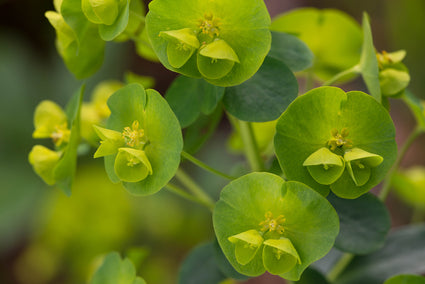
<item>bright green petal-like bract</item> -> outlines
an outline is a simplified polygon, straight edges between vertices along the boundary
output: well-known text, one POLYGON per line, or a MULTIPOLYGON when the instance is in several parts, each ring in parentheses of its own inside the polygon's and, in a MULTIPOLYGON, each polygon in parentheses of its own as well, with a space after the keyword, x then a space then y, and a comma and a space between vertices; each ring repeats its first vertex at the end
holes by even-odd
POLYGON ((378 184, 384 177, 396 159, 397 151, 394 125, 386 109, 369 95, 361 92, 352 92, 346 93, 337 87, 322 87, 313 90, 298 98, 291 104, 278 120, 276 128, 277 132, 274 140, 276 153, 283 171, 289 180, 295 180, 303 182, 324 195, 328 193, 330 188, 337 196, 344 198, 355 198, 365 193, 378 184), (329 185, 324 182, 319 182, 312 177, 307 167, 303 165, 307 158, 323 147, 329 148, 333 152, 342 158, 346 155, 345 169, 340 177, 329 185), (362 159, 366 161, 365 167, 360 166, 362 159), (312 111, 304 112, 307 107, 312 111))
MULTIPOLYGON (((150 89, 146 90, 139 84, 135 83, 126 86, 114 93, 108 100, 108 104, 111 114, 106 124, 106 128, 125 134, 126 131, 133 131, 137 129, 144 135, 139 141, 125 140, 125 145, 121 148, 117 149, 117 153, 105 157, 105 167, 110 179, 114 182, 122 181, 125 188, 131 193, 138 195, 146 195, 155 193, 165 186, 174 175, 180 163, 180 157, 183 146, 181 130, 177 119, 167 103, 158 92, 150 89), (135 162, 141 168, 139 173, 121 171, 125 164, 135 162), (124 162, 120 159, 127 158, 124 162)), ((105 132, 103 135, 107 138, 105 132)))
POLYGON ((53 185, 56 181, 54 177, 54 171, 53 173, 54 168, 59 160, 61 155, 60 153, 49 149, 43 146, 39 145, 35 145, 32 149, 29 155, 29 162, 33 167, 35 172, 44 180, 47 185, 53 185))
POLYGON ((238 85, 252 76, 260 67, 271 46, 271 36, 269 28, 271 20, 263 0, 241 0, 231 1, 219 0, 215 1, 189 0, 176 1, 172 0, 154 0, 149 5, 149 11, 146 18, 146 29, 153 48, 159 59, 166 68, 190 77, 203 78, 214 85, 225 86, 238 85), (185 30, 192 30, 202 45, 195 50, 189 49, 184 56, 184 60, 176 64, 174 59, 177 53, 174 41, 161 35, 174 31, 185 30), (168 11, 179 11, 179 13, 172 13, 168 11))
POLYGON ((251 276, 257 276, 262 274, 267 270, 271 273, 293 281, 298 281, 302 273, 310 264, 324 256, 331 248, 339 231, 339 219, 334 209, 323 196, 302 183, 290 181, 286 182, 278 176, 268 173, 251 173, 235 180, 228 184, 222 191, 213 213, 213 224, 218 242, 229 262, 240 273, 251 276))

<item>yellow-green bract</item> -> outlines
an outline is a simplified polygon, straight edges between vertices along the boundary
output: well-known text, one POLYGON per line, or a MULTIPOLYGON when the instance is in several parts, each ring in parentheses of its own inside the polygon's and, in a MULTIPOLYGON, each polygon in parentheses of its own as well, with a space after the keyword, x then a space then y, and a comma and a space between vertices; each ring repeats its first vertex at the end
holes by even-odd
POLYGON ((113 182, 123 182, 124 187, 130 192, 137 195, 146 195, 155 193, 167 184, 174 175, 179 165, 183 142, 180 126, 177 119, 167 103, 157 91, 151 89, 145 90, 140 84, 134 83, 126 86, 114 93, 108 100, 108 104, 111 114, 106 124, 106 128, 95 127, 96 132, 102 140, 100 146, 96 152, 94 157, 104 157, 106 171, 113 182))
POLYGON ((282 169, 288 179, 303 182, 324 195, 328 194, 330 189, 341 198, 356 198, 368 191, 382 180, 396 159, 397 151, 394 125, 386 109, 369 95, 358 91, 346 93, 337 87, 320 87, 309 92, 295 100, 280 117, 276 127, 275 146, 276 154, 282 169), (306 112, 306 108, 311 110, 306 112))
POLYGON ((64 191, 67 195, 71 195, 71 188, 76 168, 77 153, 80 137, 80 112, 84 89, 84 85, 71 99, 68 105, 65 113, 60 106, 51 101, 42 101, 37 107, 35 111, 34 118, 35 131, 33 133, 33 138, 51 138, 56 149, 52 150, 40 145, 35 145, 29 154, 29 161, 36 173, 49 185, 56 185, 64 191))
POLYGON ((302 273, 311 263, 326 255, 333 245, 339 230, 339 221, 338 216, 334 209, 326 199, 318 193, 302 183, 291 181, 286 182, 278 176, 268 173, 251 173, 231 182, 222 191, 213 213, 213 224, 218 242, 225 255, 233 267, 240 273, 251 276, 258 276, 267 271, 293 281, 298 281, 302 273))
POLYGON ((332 9, 301 8, 278 16, 274 18, 270 29, 274 31, 286 32, 295 35, 305 42, 314 54, 315 58, 312 70, 319 79, 324 80, 328 80, 338 73, 343 71, 353 66, 359 62, 362 42, 362 33, 359 24, 350 16, 340 11, 332 9))
POLYGON ((160 61, 166 68, 190 77, 203 78, 213 84, 221 86, 230 86, 240 84, 255 74, 261 65, 270 48, 271 38, 269 27, 271 21, 263 0, 236 0, 232 1, 218 0, 153 0, 149 6, 149 11, 146 18, 146 27, 150 41, 160 61))

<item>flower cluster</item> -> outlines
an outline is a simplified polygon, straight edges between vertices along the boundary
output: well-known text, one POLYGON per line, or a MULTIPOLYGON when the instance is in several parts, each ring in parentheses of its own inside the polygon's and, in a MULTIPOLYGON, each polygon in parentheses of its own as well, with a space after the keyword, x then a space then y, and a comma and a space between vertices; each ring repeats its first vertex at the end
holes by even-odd
POLYGON ((214 84, 223 86, 236 85, 241 83, 253 75, 261 65, 270 48, 271 36, 269 29, 270 19, 263 1, 256 0, 218 1, 182 0, 177 2, 170 0, 155 0, 150 3, 146 21, 146 28, 153 47, 160 60, 167 68, 191 77, 201 77, 214 84), (166 12, 174 8, 182 13, 168 14, 165 18, 166 12))
POLYGON ((377 57, 379 69, 379 80, 381 91, 384 96, 396 96, 402 94, 404 90, 408 85, 410 81, 410 76, 407 68, 402 62, 407 53, 403 50, 398 51, 389 53, 384 51, 381 53, 376 53, 377 57))
POLYGON ((339 230, 339 224, 338 217, 334 209, 324 197, 302 183, 289 181, 285 182, 278 176, 268 173, 251 173, 233 181, 224 188, 214 210, 213 217, 214 227, 219 244, 230 263, 240 273, 251 276, 261 275, 266 271, 294 281, 299 280, 302 272, 313 262, 324 256, 331 249, 339 230))

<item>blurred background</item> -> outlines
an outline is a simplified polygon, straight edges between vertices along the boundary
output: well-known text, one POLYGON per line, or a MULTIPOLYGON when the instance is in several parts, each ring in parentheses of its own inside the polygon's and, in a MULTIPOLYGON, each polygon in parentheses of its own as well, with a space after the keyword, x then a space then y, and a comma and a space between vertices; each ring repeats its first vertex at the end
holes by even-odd
MULTIPOLYGON (((144 254, 139 274, 149 283, 175 284, 179 265, 191 248, 214 237, 210 212, 201 207, 190 203, 164 190, 154 196, 139 198, 131 196, 119 185, 112 184, 104 173, 102 160, 93 160, 89 155, 80 157, 72 196, 68 197, 56 188, 46 186, 32 170, 27 160, 27 155, 36 141, 32 139, 34 108, 41 100, 50 99, 63 106, 81 84, 66 68, 55 48, 55 32, 44 16, 45 11, 54 10, 52 0, 0 0, 0 283, 11 284, 74 283, 85 283, 98 256, 113 250, 124 252, 136 248, 144 254)), ((412 77, 410 89, 425 100, 425 84, 423 68, 425 64, 425 2, 421 0, 400 1, 396 0, 355 1, 311 0, 265 0, 272 16, 299 7, 333 8, 343 10, 360 22, 364 10, 370 14, 376 49, 393 51, 404 48, 407 52, 406 63, 412 77)), ((108 79, 123 80, 122 75, 127 69, 141 75, 153 76, 156 81, 155 88, 163 93, 176 75, 157 64, 147 61, 135 54, 133 43, 108 43, 103 68, 86 82, 88 94, 98 82, 108 79)), ((196 156, 211 165, 226 172, 230 172, 229 163, 242 159, 224 149, 231 130, 227 121, 223 121, 214 137, 196 156)), ((391 112, 397 128, 397 139, 400 144, 414 126, 414 119, 402 102, 392 101, 391 112)), ((226 181, 187 165, 188 171, 216 198, 226 181)), ((393 226, 399 226, 409 219, 411 213, 407 207, 395 198, 389 198, 388 203, 392 213, 393 226)), ((403 166, 424 164, 424 136, 416 141, 403 162, 403 166)), ((245 283, 286 283, 281 279, 266 275, 256 279, 249 280, 245 283)), ((359 79, 350 88, 365 89, 359 79)))

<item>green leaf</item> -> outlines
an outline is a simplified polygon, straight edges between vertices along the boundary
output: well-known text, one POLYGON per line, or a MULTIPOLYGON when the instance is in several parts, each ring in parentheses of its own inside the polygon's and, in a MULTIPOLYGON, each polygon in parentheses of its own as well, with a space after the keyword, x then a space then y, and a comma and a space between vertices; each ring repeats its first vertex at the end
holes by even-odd
POLYGON ((421 276, 417 275, 397 275, 399 276, 395 276, 385 281, 384 284, 425 284, 425 278, 421 276))
POLYGON ((89 284, 147 284, 142 278, 136 276, 136 271, 132 262, 128 258, 122 260, 120 256, 117 252, 113 252, 106 255, 101 266, 97 269, 92 278, 89 284))
POLYGON ((264 253, 260 248, 256 253, 253 259, 245 265, 240 264, 236 259, 235 246, 228 238, 250 230, 262 231, 265 244, 280 247, 281 243, 275 244, 273 240, 283 237, 290 240, 300 259, 290 271, 279 275, 285 279, 298 280, 308 265, 322 257, 331 249, 339 229, 337 214, 329 203, 317 192, 298 182, 285 182, 278 176, 267 173, 251 173, 233 181, 223 188, 220 199, 217 203, 213 213, 213 220, 214 228, 218 242, 228 260, 238 272, 250 276, 257 276, 263 274, 268 266, 274 272, 280 272, 281 266, 268 260, 266 269, 263 263, 263 257, 269 258, 269 252, 264 253), (272 219, 276 221, 279 225, 278 231, 267 231, 266 227, 271 224, 272 219))
POLYGON ((108 25, 107 23, 99 25, 99 34, 101 38, 105 41, 110 41, 114 39, 118 36, 126 29, 129 19, 129 12, 130 0, 122 0, 124 1, 119 1, 119 13, 114 22, 113 23, 108 25))
POLYGON ((178 76, 167 90, 165 97, 173 111, 179 120, 181 127, 184 128, 192 124, 199 116, 201 112, 207 115, 212 113, 224 95, 224 88, 222 87, 215 86, 202 79, 198 79, 182 76, 178 76))
POLYGON ((328 197, 328 199, 338 213, 340 220, 340 232, 335 243, 335 247, 345 252, 356 254, 367 254, 377 250, 383 246, 388 232, 391 226, 391 222, 388 210, 382 202, 374 195, 368 193, 356 199, 351 200, 339 198, 331 193, 328 197))
POLYGON ((189 153, 193 154, 197 152, 212 135, 219 124, 221 120, 223 113, 223 109, 219 107, 209 115, 207 116, 201 114, 198 118, 195 123, 186 128, 184 134, 184 150, 189 153))
POLYGON ((368 15, 364 12, 362 25, 363 29, 363 41, 361 57, 360 62, 360 72, 365 83, 372 97, 373 97, 379 102, 381 102, 381 89, 379 79, 379 69, 376 54, 375 48, 373 42, 372 34, 368 15))
POLYGON ((312 52, 306 44, 295 36, 285 33, 280 32, 272 31, 272 39, 271 48, 267 56, 274 58, 283 62, 290 68, 292 72, 297 72, 305 70, 313 65, 314 56, 312 52))
POLYGON ((337 196, 345 198, 356 198, 365 193, 382 181, 396 159, 397 151, 395 140, 395 132, 394 125, 386 109, 367 94, 360 92, 352 92, 346 93, 339 88, 331 87, 319 87, 296 99, 281 116, 277 123, 274 143, 277 156, 282 169, 288 179, 303 182, 324 195, 328 193, 330 188, 337 196), (323 185, 314 180, 307 168, 303 166, 304 161, 313 153, 327 145, 336 154, 341 156, 353 147, 358 148, 383 158, 383 162, 376 167, 371 168, 370 177, 364 185, 357 186, 351 177, 346 162, 346 169, 339 178, 329 186, 323 185), (348 145, 337 147, 333 150, 331 140, 335 140, 334 134, 343 133, 344 129, 348 145), (312 112, 305 112, 308 107, 312 112))
POLYGON ((390 234, 383 248, 376 252, 368 255, 355 257, 347 268, 336 280, 334 283, 339 284, 356 284, 360 283, 367 284, 383 283, 387 279, 392 276, 405 273, 416 274, 421 274, 425 272, 425 265, 423 260, 425 259, 425 225, 418 226, 410 226, 399 229, 390 234))
MULTIPOLYGON (((143 149, 152 167, 152 175, 149 175, 144 179, 138 182, 124 182, 123 185, 130 193, 137 195, 146 195, 155 193, 165 186, 174 175, 180 163, 180 156, 183 146, 182 136, 179 124, 177 119, 165 100, 160 94, 155 91, 150 89, 145 92, 142 86, 138 84, 129 84, 112 95, 108 101, 108 105, 111 111, 111 115, 106 124, 107 128, 120 132, 132 125, 134 121, 138 121, 146 136, 147 142, 143 149)), ((114 172, 114 166, 116 155, 105 156, 105 168, 112 181, 120 180, 114 172)))
POLYGON ((267 56, 263 64, 256 74, 245 82, 237 86, 227 88, 223 100, 225 107, 230 114, 241 120, 253 122, 263 122, 277 119, 290 103, 297 97, 298 91, 298 84, 296 78, 290 70, 285 64, 278 60, 267 56))
POLYGON ((294 283, 299 284, 329 284, 329 283, 326 279, 321 273, 310 267, 303 272, 303 273, 300 280, 294 283))
POLYGON ((71 190, 72 184, 76 169, 77 161, 77 150, 80 140, 80 112, 85 88, 84 84, 80 89, 71 99, 67 108, 68 118, 70 122, 70 126, 71 132, 69 141, 67 145, 64 149, 61 158, 58 163, 55 167, 53 171, 54 178, 58 187, 62 189, 68 196, 71 194, 71 190))
POLYGON ((201 283, 206 284, 216 284, 227 278, 218 268, 214 254, 214 247, 213 243, 207 243, 198 246, 191 251, 184 261, 180 269, 178 279, 178 284, 197 284, 201 283))
POLYGON ((231 86, 240 84, 257 72, 270 48, 271 38, 269 29, 270 18, 263 0, 242 0, 230 1, 220 0, 213 3, 196 0, 184 0, 177 2, 173 0, 154 0, 149 5, 149 11, 146 18, 146 29, 153 48, 160 61, 166 68, 186 76, 198 78, 203 77, 212 84, 220 86, 231 86), (177 68, 170 64, 167 53, 168 40, 158 36, 161 33, 182 29, 190 29, 197 32, 199 43, 205 42, 206 47, 216 39, 223 40, 230 47, 235 54, 226 52, 226 58, 231 60, 217 59, 217 65, 210 64, 212 58, 218 58, 223 57, 223 53, 218 57, 210 57, 217 56, 221 48, 207 54, 208 58, 199 54, 205 48, 201 46, 197 55, 193 54, 181 67, 177 68), (169 13, 169 11, 179 11, 179 13, 169 13))
POLYGON ((97 26, 86 19, 81 9, 81 0, 63 0, 60 13, 68 26, 73 30, 74 34, 75 40, 69 44, 62 44, 62 37, 57 33, 58 38, 57 43, 58 50, 64 60, 67 67, 78 79, 86 78, 94 74, 101 66, 103 62, 105 42, 100 38, 97 26))
POLYGON ((278 16, 274 18, 271 27, 272 31, 284 32, 295 35, 301 40, 306 43, 314 55, 314 63, 312 70, 317 77, 324 81, 328 80, 337 74, 353 66, 359 62, 362 40, 362 36, 360 27, 354 19, 344 12, 332 9, 301 8, 278 16))

